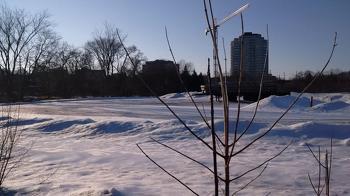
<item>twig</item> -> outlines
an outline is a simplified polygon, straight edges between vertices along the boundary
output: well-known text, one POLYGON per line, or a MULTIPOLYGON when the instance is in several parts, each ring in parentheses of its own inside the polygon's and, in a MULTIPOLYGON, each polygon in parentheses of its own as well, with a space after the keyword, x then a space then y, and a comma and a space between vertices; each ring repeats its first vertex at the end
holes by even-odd
POLYGON ((261 176, 266 169, 268 165, 267 163, 264 168, 263 167, 262 171, 260 171, 258 175, 252 179, 246 184, 243 186, 238 190, 233 193, 232 196, 236 195, 237 193, 243 190, 247 187, 257 179, 261 176))
POLYGON ((225 42, 223 36, 222 38, 223 47, 224 55, 224 63, 225 71, 225 75, 224 80, 225 78, 225 82, 227 85, 227 59, 225 46, 225 42))
POLYGON ((314 184, 313 183, 309 174, 308 175, 309 180, 312 187, 316 195, 320 196, 325 188, 326 188, 326 192, 325 195, 329 196, 330 194, 330 182, 331 178, 332 154, 332 150, 333 142, 331 137, 331 151, 329 154, 327 148, 326 151, 324 160, 324 164, 321 163, 321 154, 320 145, 318 148, 318 159, 315 154, 312 150, 310 146, 307 143, 306 145, 314 158, 317 161, 318 165, 318 180, 317 191, 314 184), (325 171, 323 172, 325 173, 324 178, 324 184, 321 188, 321 169, 322 167, 325 171))
POLYGON ((326 166, 322 164, 320 159, 318 159, 308 144, 306 142, 306 145, 313 156, 318 163, 318 164, 324 168, 326 168, 326 166))
POLYGON ((319 191, 317 191, 313 183, 309 174, 308 172, 308 178, 311 185, 315 193, 315 194, 319 196, 320 195, 319 191))
POLYGON ((240 99, 241 87, 242 77, 244 57, 244 48, 243 50, 244 44, 244 28, 243 15, 242 13, 240 14, 241 20, 241 41, 240 45, 241 45, 240 59, 240 63, 239 76, 237 93, 238 99, 238 107, 237 111, 235 127, 234 132, 234 137, 231 149, 229 161, 231 160, 232 154, 234 150, 236 144, 238 128, 238 124, 239 124, 241 104, 240 99))
POLYGON ((139 145, 140 144, 136 144, 140 151, 153 163, 167 174, 177 181, 182 185, 185 187, 195 195, 199 195, 198 196, 200 195, 198 194, 188 186, 179 179, 173 175, 161 166, 146 154, 139 145))
MULTIPOLYGON (((211 128, 211 124, 210 126, 207 120, 200 111, 198 107, 196 102, 194 101, 193 97, 188 90, 183 81, 181 77, 180 73, 178 69, 176 69, 177 71, 177 75, 179 79, 181 84, 185 90, 186 92, 189 96, 191 101, 204 122, 207 126, 210 131, 211 128)), ((177 62, 173 53, 172 47, 171 47, 166 26, 165 25, 165 30, 166 38, 169 50, 171 54, 173 61, 175 67, 177 63, 177 62)), ((223 143, 221 139, 215 134, 220 143, 223 145, 223 143)))
MULTIPOLYGON (((318 192, 320 193, 321 178, 321 166, 322 165, 318 164, 319 171, 318 180, 318 192)), ((320 161, 321 159, 321 154, 320 145, 318 148, 318 157, 320 161)))
MULTIPOLYGON (((213 148, 206 142, 191 130, 183 120, 171 109, 169 105, 162 100, 150 87, 142 78, 138 76, 138 77, 143 84, 153 96, 157 98, 173 115, 176 119, 178 119, 181 124, 194 136, 206 146, 211 150, 213 150, 213 148)), ((119 40, 127 55, 131 63, 134 65, 134 63, 131 57, 130 56, 128 51, 123 43, 118 31, 117 30, 117 35, 119 40)), ((223 157, 224 156, 218 153, 218 155, 223 157)))
MULTIPOLYGON (((264 77, 265 73, 266 65, 267 65, 268 53, 269 47, 267 46, 264 63, 263 70, 261 77, 260 83, 259 86, 259 92, 256 104, 254 111, 254 113, 249 123, 245 129, 237 139, 235 142, 238 142, 249 129, 253 122, 254 122, 260 102, 262 90, 264 77)), ((267 26, 267 42, 269 42, 269 38, 268 25, 267 26)))
MULTIPOLYGON (((200 116, 209 129, 211 128, 208 122, 199 109, 196 102, 194 101, 193 97, 188 90, 183 81, 180 74, 179 69, 176 69, 176 72, 179 80, 184 89, 188 95, 190 99, 190 100, 193 104, 197 111, 200 116)), ((173 60, 174 66, 176 67, 177 62, 173 53, 168 36, 167 28, 165 25, 165 33, 168 46, 170 52, 173 60)))
MULTIPOLYGON (((202 166, 208 170, 212 173, 214 174, 214 171, 204 164, 196 160, 181 152, 161 142, 151 137, 149 138, 151 139, 155 142, 175 152, 192 161, 202 166)), ((222 177, 221 179, 223 180, 222 177)))
POLYGON ((282 150, 272 157, 271 157, 255 167, 251 169, 250 169, 236 177, 232 179, 230 179, 230 182, 234 181, 240 178, 253 171, 257 169, 274 159, 283 153, 292 143, 292 140, 288 145, 283 148, 282 150))

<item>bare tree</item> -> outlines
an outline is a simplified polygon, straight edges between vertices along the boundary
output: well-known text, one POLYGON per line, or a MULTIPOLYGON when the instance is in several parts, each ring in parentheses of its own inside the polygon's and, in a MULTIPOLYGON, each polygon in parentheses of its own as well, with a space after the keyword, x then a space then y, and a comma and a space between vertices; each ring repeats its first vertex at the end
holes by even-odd
POLYGON ((53 55, 52 66, 51 64, 50 68, 58 68, 68 70, 68 64, 72 57, 72 54, 75 52, 71 52, 74 50, 74 47, 70 45, 66 42, 60 42, 54 53, 51 55, 53 55))
POLYGON ((87 50, 85 50, 81 53, 80 62, 80 68, 86 68, 91 70, 92 68, 93 70, 93 56, 91 52, 87 50))
POLYGON ((89 55, 89 53, 85 51, 85 52, 82 51, 77 48, 71 47, 67 52, 65 65, 66 71, 67 69, 69 73, 74 73, 78 70, 84 67, 90 67, 92 62, 91 55, 89 55))
POLYGON ((23 159, 28 150, 19 150, 18 145, 21 139, 22 131, 17 129, 18 123, 20 106, 15 104, 10 104, 1 106, 0 127, 0 191, 2 190, 2 186, 6 179, 11 173, 15 169, 16 169, 23 159))
POLYGON ((194 69, 193 67, 194 67, 192 62, 188 62, 184 60, 181 60, 178 62, 179 66, 179 72, 181 73, 185 71, 186 71, 190 74, 192 73, 194 69))
POLYGON ((56 35, 57 34, 50 29, 46 29, 38 34, 38 36, 32 41, 31 46, 27 47, 25 51, 21 57, 23 60, 20 62, 24 63, 20 65, 20 69, 24 69, 27 73, 31 73, 34 70, 41 66, 46 66, 46 63, 52 58, 54 53, 57 49, 58 45, 59 45, 60 37, 56 35))
POLYGON ((60 38, 51 33, 49 34, 44 34, 42 40, 43 38, 44 43, 39 42, 35 47, 36 48, 32 51, 34 55, 30 54, 24 59, 26 59, 25 63, 27 63, 26 67, 28 67, 28 72, 30 73, 34 73, 42 71, 47 71, 48 69, 56 67, 56 63, 59 50, 61 45, 60 38))
POLYGON ((128 47, 128 51, 130 56, 132 60, 132 62, 125 56, 126 61, 123 66, 127 65, 128 66, 130 71, 130 75, 134 77, 141 69, 141 65, 145 62, 147 58, 144 55, 137 47, 133 45, 133 46, 128 47))
POLYGON ((115 63, 118 63, 118 67, 120 64, 120 62, 123 56, 123 52, 120 41, 118 40, 117 33, 118 29, 110 25, 106 24, 105 25, 104 30, 101 32, 96 32, 94 37, 93 40, 86 43, 86 49, 90 51, 96 59, 101 70, 103 70, 106 76, 113 74, 114 66, 115 63))
POLYGON ((322 163, 320 146, 318 146, 318 152, 316 157, 316 155, 309 145, 307 143, 306 145, 308 148, 313 157, 316 161, 318 166, 318 173, 317 184, 314 183, 311 178, 310 174, 308 172, 308 178, 311 185, 314 191, 317 196, 320 196, 325 188, 325 194, 328 196, 330 195, 330 186, 331 176, 332 160, 333 152, 332 148, 333 146, 332 137, 331 140, 330 153, 327 149, 324 156, 324 162, 322 163), (324 173, 324 178, 323 176, 324 181, 323 186, 321 183, 322 173, 324 173))
POLYGON ((0 67, 3 71, 7 77, 7 81, 8 85, 7 93, 9 97, 12 97, 13 80, 13 76, 15 72, 21 69, 23 69, 26 67, 21 67, 21 61, 27 56, 26 53, 28 53, 35 44, 33 44, 34 40, 42 33, 46 31, 52 25, 48 20, 48 14, 45 12, 34 15, 31 15, 24 12, 24 10, 16 9, 12 9, 3 5, 0 8, 0 67))
MULTIPOLYGON (((198 108, 196 103, 190 95, 191 101, 197 109, 198 112, 207 126, 212 135, 212 145, 197 135, 173 109, 151 89, 149 85, 141 78, 139 79, 145 86, 170 112, 191 134, 212 152, 213 156, 213 169, 185 154, 163 143, 152 138, 152 141, 172 150, 186 158, 189 159, 207 169, 214 177, 215 195, 219 195, 219 183, 221 182, 225 185, 224 192, 224 196, 234 195, 245 188, 261 176, 266 169, 269 162, 279 156, 288 148, 291 143, 287 145, 281 150, 273 156, 240 173, 235 176, 230 176, 230 171, 233 169, 232 164, 232 159, 245 152, 265 136, 272 131, 275 126, 290 110, 293 107, 303 94, 324 71, 332 58, 336 45, 337 34, 335 34, 334 42, 332 47, 330 56, 320 72, 314 75, 312 80, 305 87, 302 91, 293 101, 285 111, 273 122, 269 128, 244 145, 239 145, 239 142, 247 132, 254 121, 260 101, 263 81, 265 73, 261 74, 259 94, 253 115, 247 126, 242 130, 238 130, 238 125, 240 121, 240 101, 238 98, 238 107, 236 117, 236 122, 231 130, 229 124, 229 105, 226 81, 222 70, 218 53, 217 34, 217 27, 214 18, 211 1, 203 0, 205 14, 214 51, 214 64, 217 65, 220 81, 221 93, 223 97, 224 125, 224 138, 220 138, 216 133, 214 122, 214 111, 212 94, 210 90, 211 104, 211 124, 198 108), (230 184, 255 171, 262 168, 255 177, 250 180, 244 185, 234 192, 230 193, 230 184), (217 163, 219 160, 223 161, 224 166, 223 177, 217 170, 217 163), (230 129, 234 134, 230 137, 230 129), (223 148, 223 151, 217 150, 223 148)), ((158 167, 194 194, 199 195, 198 193, 178 178, 165 169, 150 157, 142 148, 140 144, 136 144, 143 154, 158 167)), ((238 85, 238 96, 240 96, 241 85, 243 65, 241 61, 238 85)), ((133 60, 118 33, 119 42, 120 41, 128 58, 133 64, 133 60)), ((244 32, 243 16, 241 12, 241 25, 242 35, 244 32)), ((168 40, 167 38, 170 51, 172 55, 175 64, 177 64, 168 40)), ((209 78, 209 87, 212 88, 211 78, 209 78)), ((268 57, 268 53, 266 51, 265 61, 265 65, 268 57)), ((210 65, 208 60, 208 75, 210 75, 209 69, 210 65)), ((243 47, 243 38, 240 46, 243 47)), ((168 36, 166 31, 166 36, 168 36)), ((242 52, 241 59, 243 54, 242 52)))

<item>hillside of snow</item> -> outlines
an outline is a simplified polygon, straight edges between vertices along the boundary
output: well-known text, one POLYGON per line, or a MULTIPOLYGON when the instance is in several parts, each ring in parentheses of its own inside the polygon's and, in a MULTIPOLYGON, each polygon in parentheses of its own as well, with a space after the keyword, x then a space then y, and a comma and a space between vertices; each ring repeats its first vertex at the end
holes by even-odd
MULTIPOLYGON (((213 179, 207 170, 152 141, 152 137, 189 155, 212 168, 211 152, 199 142, 154 98, 144 97, 117 98, 92 98, 45 101, 22 104, 18 128, 24 132, 19 146, 21 150, 28 148, 28 152, 19 166, 4 184, 8 191, 20 195, 74 195, 78 196, 123 195, 191 195, 192 194, 150 162, 137 148, 135 144, 140 144, 146 153, 165 168, 182 180, 201 195, 213 195, 213 179)), ((258 142, 238 157, 232 160, 232 176, 236 176, 260 162, 267 159, 275 154, 291 141, 292 145, 280 156, 271 162, 262 176, 238 195, 310 195, 314 194, 307 177, 307 172, 313 177, 317 177, 317 165, 304 143, 308 143, 315 149, 319 144, 324 152, 330 145, 330 138, 334 138, 331 194, 336 195, 349 195, 350 169, 350 95, 341 94, 314 94, 314 107, 309 107, 309 95, 304 96, 296 105, 266 137, 258 142)), ((266 131, 288 106, 296 95, 289 96, 272 96, 261 100, 256 119, 240 142, 240 147, 266 131)), ((210 133, 185 93, 164 95, 163 98, 197 135, 210 142, 210 133)), ((237 132, 242 133, 248 125, 256 103, 243 105, 237 132)), ((215 127, 221 137, 223 133, 222 108, 221 103, 215 103, 215 127)), ((210 113, 207 96, 193 95, 208 117, 210 113)), ((249 181, 249 177, 254 177, 258 171, 232 184, 232 189, 236 190, 249 181)), ((230 128, 234 127, 237 105, 231 102, 230 109, 230 128)), ((224 163, 220 162, 218 166, 222 169, 224 163)), ((6 120, 0 117, 0 121, 6 120)))
MULTIPOLYGON (((292 112, 308 111, 321 112, 350 112, 350 94, 335 94, 337 93, 331 94, 308 94, 308 93, 300 97, 300 98, 293 107, 292 112), (310 107, 311 98, 313 96, 312 107, 310 107)), ((298 95, 298 93, 292 93, 291 95, 279 96, 271 96, 264 99, 260 100, 259 109, 261 110, 278 111, 282 111, 288 108, 289 106, 295 99, 298 95)), ((257 103, 253 103, 244 107, 246 109, 254 109, 257 103)))

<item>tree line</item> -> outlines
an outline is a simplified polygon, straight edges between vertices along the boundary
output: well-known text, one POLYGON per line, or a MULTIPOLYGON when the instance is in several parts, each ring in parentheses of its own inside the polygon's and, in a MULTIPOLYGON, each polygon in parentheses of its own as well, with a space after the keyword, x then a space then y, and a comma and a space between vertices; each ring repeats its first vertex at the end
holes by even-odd
MULTIPOLYGON (((157 93, 162 94, 181 91, 181 87, 175 74, 165 70, 153 70, 152 72, 142 73, 142 65, 147 64, 147 60, 143 53, 134 45, 128 46, 127 50, 131 58, 128 58, 117 36, 119 29, 106 23, 103 29, 94 32, 92 39, 86 42, 82 48, 75 47, 66 42, 56 33, 50 20, 47 11, 35 14, 29 14, 21 9, 13 9, 3 5, 0 8, 0 99, 22 100, 29 97, 48 98, 56 97, 65 98, 76 96, 116 96, 149 95, 149 93, 140 82, 139 78, 144 78, 157 93), (166 83, 167 88, 163 87, 166 83)), ((203 76, 195 72, 191 63, 182 61, 177 65, 171 65, 178 68, 189 90, 199 90, 199 86, 203 81, 203 76)), ((153 62, 168 64, 170 62, 163 60, 153 62)), ((128 37, 124 35, 122 41, 128 37)), ((148 64, 153 64, 150 60, 148 64)))
MULTIPOLYGON (((134 45, 126 47, 130 58, 128 58, 117 35, 121 30, 111 25, 105 24, 103 29, 96 30, 91 38, 81 47, 75 47, 64 41, 55 31, 52 23, 47 12, 43 12, 35 14, 29 14, 21 9, 13 9, 3 5, 0 9, 0 100, 22 100, 34 98, 67 98, 77 96, 145 96, 151 95, 140 80, 144 80, 158 95, 169 93, 184 91, 184 87, 180 85, 178 73, 184 82, 187 89, 191 91, 199 91, 202 84, 206 84, 207 78, 201 74, 197 74, 192 64, 183 60, 175 65, 172 61, 162 60, 148 61, 142 52, 134 45)), ((273 94, 285 94, 291 91, 300 91, 311 79, 314 75, 312 71, 296 72, 295 77, 290 80, 272 79, 276 77, 269 77, 268 81, 264 81, 269 88, 263 88, 264 97, 273 94)), ((322 79, 315 82, 310 88, 309 92, 329 92, 350 91, 350 73, 334 70, 322 75, 322 79)), ((124 44, 127 36, 123 35, 122 40, 124 44)), ((236 81, 229 76, 228 80, 236 81)), ((249 82, 254 83, 255 79, 249 82)))
MULTIPOLYGON (((320 93, 343 92, 350 92, 350 71, 343 71, 335 69, 334 69, 327 71, 323 74, 320 76, 320 80, 315 81, 308 91, 309 92, 316 93, 320 93)), ((297 72, 295 76, 289 81, 287 87, 293 91, 297 91, 297 92, 301 90, 303 86, 310 82, 316 73, 308 70, 307 71, 303 71, 297 72)))

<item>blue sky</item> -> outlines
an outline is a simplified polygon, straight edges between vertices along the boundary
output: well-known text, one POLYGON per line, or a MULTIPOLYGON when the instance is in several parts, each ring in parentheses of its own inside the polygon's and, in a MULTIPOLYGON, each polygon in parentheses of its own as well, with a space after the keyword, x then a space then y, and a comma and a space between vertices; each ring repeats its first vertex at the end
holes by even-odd
MULTIPOLYGON (((0 0, 11 7, 23 8, 31 13, 46 10, 51 14, 51 20, 56 24, 55 29, 64 40, 78 47, 83 46, 86 41, 92 38, 93 32, 97 29, 102 28, 105 22, 115 25, 127 36, 127 44, 135 44, 151 61, 158 58, 170 59, 170 54, 167 48, 164 30, 164 25, 168 27, 169 36, 177 60, 183 59, 193 62, 198 72, 205 72, 207 58, 211 56, 211 48, 209 36, 205 36, 206 22, 204 16, 202 0, 0 0)), ((270 44, 270 69, 273 74, 282 76, 284 71, 287 76, 294 75, 297 70, 310 70, 315 71, 319 70, 327 59, 331 48, 334 32, 338 32, 338 46, 329 68, 337 69, 350 70, 350 0, 253 0, 249 1, 235 0, 213 0, 214 12, 219 21, 232 11, 247 3, 251 4, 250 8, 244 13, 245 30, 266 35, 266 24, 269 24, 270 44)), ((227 54, 229 52, 229 42, 240 34, 240 22, 238 17, 230 20, 220 28, 219 36, 225 38, 227 54)))

